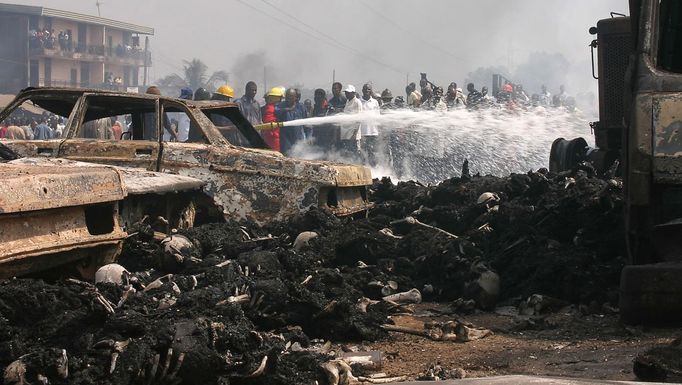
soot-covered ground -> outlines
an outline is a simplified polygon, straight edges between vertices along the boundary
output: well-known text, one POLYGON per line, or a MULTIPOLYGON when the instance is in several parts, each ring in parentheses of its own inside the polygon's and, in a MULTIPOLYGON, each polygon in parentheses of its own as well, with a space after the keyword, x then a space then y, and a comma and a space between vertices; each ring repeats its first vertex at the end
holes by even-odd
POLYGON ((389 337, 379 325, 391 323, 389 315, 396 310, 396 304, 381 300, 383 296, 416 288, 425 301, 475 304, 478 309, 491 310, 498 304, 515 304, 535 293, 572 303, 590 305, 617 304, 618 278, 625 258, 622 225, 622 184, 617 178, 599 177, 587 166, 558 175, 542 170, 502 178, 466 174, 429 187, 412 182, 393 183, 388 179, 376 180, 369 194, 375 206, 363 217, 339 219, 313 209, 285 223, 273 223, 263 228, 247 223, 208 224, 181 233, 191 244, 157 242, 150 228, 143 225, 128 240, 119 261, 131 274, 122 285, 67 280, 13 279, 0 282, 0 368, 5 368, 6 384, 23 377, 35 384, 46 378, 52 384, 299 384, 328 383, 328 377, 319 365, 333 358, 333 350, 323 342, 375 341, 389 337), (296 238, 305 231, 318 234, 306 242, 296 238))

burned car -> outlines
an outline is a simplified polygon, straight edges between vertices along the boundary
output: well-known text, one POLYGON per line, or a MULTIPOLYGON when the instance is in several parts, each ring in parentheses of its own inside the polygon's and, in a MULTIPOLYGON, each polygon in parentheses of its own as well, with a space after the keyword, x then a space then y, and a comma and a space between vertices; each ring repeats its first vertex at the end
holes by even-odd
POLYGON ((138 168, 193 177, 204 181, 205 201, 195 202, 197 222, 204 222, 219 217, 238 220, 245 219, 260 223, 285 219, 314 206, 340 216, 362 212, 369 207, 365 189, 371 184, 371 170, 362 166, 288 158, 269 149, 258 133, 242 115, 235 103, 216 101, 196 102, 154 95, 78 89, 30 88, 22 90, 0 115, 0 121, 7 119, 23 105, 37 106, 52 114, 64 117, 65 125, 60 138, 47 140, 10 140, 5 144, 23 156, 44 156, 138 168), (112 133, 109 128, 114 120, 122 129, 120 134, 112 133), (184 132, 175 129, 183 123, 186 128, 184 132))
POLYGON ((127 222, 138 223, 146 218, 163 218, 163 226, 158 229, 169 231, 169 226, 182 227, 187 220, 181 216, 188 214, 187 208, 177 206, 176 202, 183 200, 181 196, 195 194, 205 183, 194 178, 147 171, 84 163, 55 158, 17 158, 0 143, 0 279, 52 270, 58 274, 73 275, 91 279, 98 267, 114 261, 120 252, 123 241, 128 235, 124 228, 127 222))

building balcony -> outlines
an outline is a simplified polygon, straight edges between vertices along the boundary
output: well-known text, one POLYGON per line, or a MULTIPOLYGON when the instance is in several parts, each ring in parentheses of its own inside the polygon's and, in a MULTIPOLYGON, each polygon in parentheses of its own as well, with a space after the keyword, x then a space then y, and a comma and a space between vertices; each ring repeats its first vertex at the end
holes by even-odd
POLYGON ((110 84, 103 82, 81 82, 68 80, 50 79, 41 78, 30 86, 72 88, 85 88, 105 90, 125 92, 131 92, 138 93, 140 87, 128 84, 110 84))
MULTIPOLYGON (((117 46, 119 47, 109 47, 102 45, 96 45, 72 44, 72 42, 66 42, 58 44, 54 43, 31 42, 29 51, 32 58, 42 57, 47 58, 60 58, 70 60, 79 60, 93 62, 104 62, 114 64, 133 66, 141 66, 145 65, 145 52, 136 48, 117 46)), ((146 51, 147 61, 147 65, 151 65, 151 53, 146 51)))

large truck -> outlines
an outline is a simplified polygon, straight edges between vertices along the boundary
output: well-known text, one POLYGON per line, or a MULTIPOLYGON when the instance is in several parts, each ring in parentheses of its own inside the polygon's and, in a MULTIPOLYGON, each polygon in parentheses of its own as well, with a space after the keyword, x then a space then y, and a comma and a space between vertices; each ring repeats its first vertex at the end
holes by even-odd
POLYGON ((682 242, 682 2, 673 0, 629 0, 630 16, 614 15, 598 22, 589 32, 597 36, 590 46, 598 52, 597 74, 593 74, 599 83, 599 121, 591 124, 597 148, 589 148, 583 138, 568 140, 560 138, 553 143, 550 156, 550 170, 557 171, 571 169, 580 161, 590 161, 598 170, 618 169, 623 177, 625 194, 625 227, 629 264, 622 272, 620 300, 622 320, 630 323, 651 322, 682 323, 682 242))

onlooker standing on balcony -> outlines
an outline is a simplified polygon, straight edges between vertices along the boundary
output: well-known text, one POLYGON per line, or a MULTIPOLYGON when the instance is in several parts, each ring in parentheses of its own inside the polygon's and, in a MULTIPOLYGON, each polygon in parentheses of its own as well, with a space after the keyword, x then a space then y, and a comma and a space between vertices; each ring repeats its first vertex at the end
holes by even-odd
POLYGON ((64 31, 60 31, 58 35, 58 43, 61 50, 64 51, 66 50, 66 44, 65 33, 64 31))

